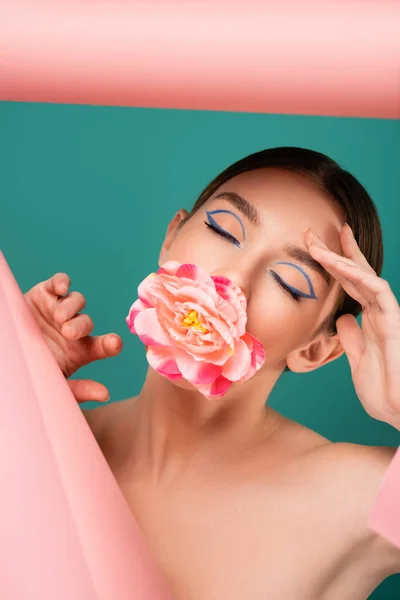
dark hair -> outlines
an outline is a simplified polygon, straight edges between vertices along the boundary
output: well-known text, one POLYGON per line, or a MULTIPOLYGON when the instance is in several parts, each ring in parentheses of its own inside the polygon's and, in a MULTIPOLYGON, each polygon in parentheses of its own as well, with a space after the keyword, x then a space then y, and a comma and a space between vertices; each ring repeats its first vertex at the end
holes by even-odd
MULTIPOLYGON (((346 221, 352 229, 361 251, 379 277, 383 264, 383 246, 381 225, 375 204, 363 186, 358 182, 356 178, 324 154, 307 149, 295 147, 277 147, 256 152, 236 162, 224 170, 207 185, 198 198, 185 222, 210 198, 219 187, 232 178, 242 173, 262 168, 278 168, 302 174, 312 181, 318 189, 341 206, 344 212, 346 221)), ((330 336, 337 334, 336 321, 341 315, 348 313, 357 316, 361 311, 361 305, 351 297, 341 288, 333 311, 310 337, 310 341, 323 332, 330 336)), ((286 366, 285 371, 290 370, 286 366)))

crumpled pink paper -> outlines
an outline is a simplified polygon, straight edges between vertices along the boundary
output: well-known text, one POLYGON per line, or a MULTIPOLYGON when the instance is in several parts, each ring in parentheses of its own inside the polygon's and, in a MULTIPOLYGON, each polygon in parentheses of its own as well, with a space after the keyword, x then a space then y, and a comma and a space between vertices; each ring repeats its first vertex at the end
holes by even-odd
POLYGON ((377 499, 370 516, 369 523, 369 527, 377 533, 385 538, 400 549, 400 449, 399 447, 385 474, 377 499))
POLYGON ((85 419, 35 322, 30 310, 4 258, 0 252, 0 558, 0 599, 6 600, 173 600, 153 560, 136 522, 87 424, 85 419))

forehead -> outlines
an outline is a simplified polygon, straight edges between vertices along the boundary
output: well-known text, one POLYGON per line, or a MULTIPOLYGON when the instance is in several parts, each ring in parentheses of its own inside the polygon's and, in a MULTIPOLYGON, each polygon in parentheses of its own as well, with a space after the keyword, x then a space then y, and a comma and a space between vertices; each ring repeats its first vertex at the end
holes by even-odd
POLYGON ((336 252, 340 252, 340 230, 345 221, 344 211, 338 204, 328 197, 308 178, 302 174, 275 168, 264 168, 246 172, 234 177, 225 183, 215 192, 210 200, 224 191, 232 191, 242 196, 256 207, 261 216, 261 226, 265 232, 273 235, 290 236, 296 238, 296 242, 304 243, 303 235, 309 227, 314 228, 329 247, 336 252))

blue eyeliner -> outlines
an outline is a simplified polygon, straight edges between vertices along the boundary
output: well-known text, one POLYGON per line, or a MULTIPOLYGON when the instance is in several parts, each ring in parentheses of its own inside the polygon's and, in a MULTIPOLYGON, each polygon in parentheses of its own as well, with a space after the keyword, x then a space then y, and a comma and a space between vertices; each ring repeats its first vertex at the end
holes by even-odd
MULTIPOLYGON (((228 210, 218 209, 220 210, 209 211, 205 211, 209 221, 209 223, 205 222, 205 224, 214 229, 218 233, 229 240, 237 247, 241 248, 240 244, 232 234, 222 228, 215 220, 212 216, 213 214, 222 213, 228 213, 235 217, 239 222, 241 226, 244 239, 245 239, 245 233, 243 224, 239 217, 234 213, 228 210)), ((303 274, 307 281, 311 290, 311 294, 307 294, 288 284, 282 280, 282 278, 273 271, 272 272, 274 276, 278 281, 278 283, 289 291, 300 297, 308 299, 318 299, 315 294, 311 280, 307 273, 300 267, 292 262, 280 261, 274 264, 283 264, 291 266, 295 268, 303 274)))
POLYGON ((206 212, 207 216, 209 219, 211 224, 213 225, 222 231, 231 235, 216 223, 216 222, 212 216, 213 214, 222 213, 227 213, 231 215, 237 219, 241 226, 243 237, 245 239, 246 239, 244 226, 240 218, 234 213, 228 210, 218 209, 219 210, 207 211, 206 212))
POLYGON ((302 268, 297 265, 293 263, 281 261, 276 263, 277 264, 283 264, 291 266, 295 268, 303 274, 307 281, 309 285, 311 291, 311 295, 308 295, 291 286, 285 282, 285 286, 286 284, 291 290, 305 298, 314 299, 318 299, 315 294, 312 284, 312 283, 308 275, 302 268))

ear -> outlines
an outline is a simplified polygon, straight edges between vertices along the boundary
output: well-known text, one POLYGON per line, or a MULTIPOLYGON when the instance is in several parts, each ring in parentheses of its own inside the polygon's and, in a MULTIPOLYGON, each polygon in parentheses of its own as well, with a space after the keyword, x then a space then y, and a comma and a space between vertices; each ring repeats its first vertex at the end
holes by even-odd
POLYGON ((344 352, 337 334, 329 337, 325 334, 322 334, 307 345, 293 351, 287 356, 286 361, 287 365, 291 371, 300 373, 312 371, 335 360, 341 356, 344 352))
POLYGON ((159 254, 159 266, 161 266, 165 261, 163 257, 169 249, 173 241, 176 237, 179 232, 179 225, 183 226, 183 222, 190 214, 184 209, 180 209, 175 215, 169 224, 165 238, 159 254))

